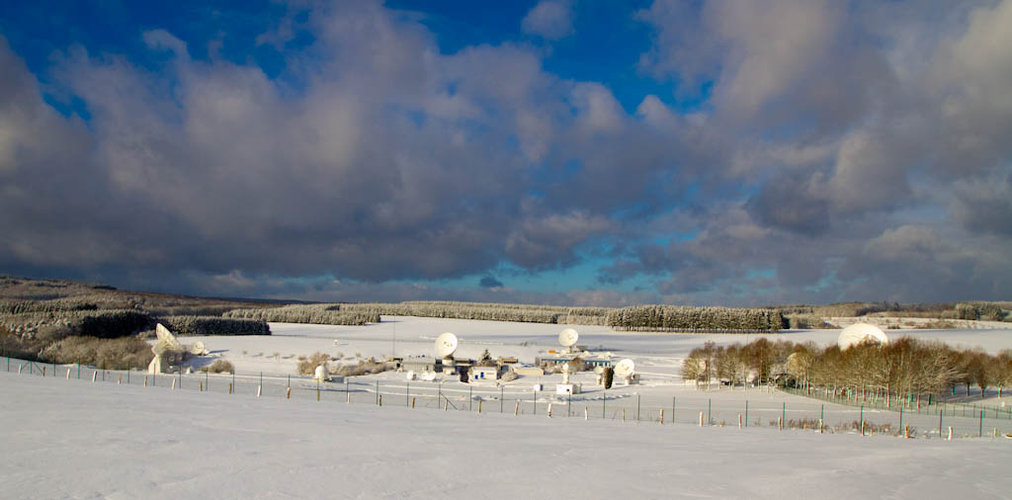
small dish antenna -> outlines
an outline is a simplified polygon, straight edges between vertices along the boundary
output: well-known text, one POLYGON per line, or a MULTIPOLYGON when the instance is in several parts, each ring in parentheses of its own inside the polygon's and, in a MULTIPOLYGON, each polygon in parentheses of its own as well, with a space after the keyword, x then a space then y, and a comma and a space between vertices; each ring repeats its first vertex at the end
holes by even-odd
POLYGON ((625 358, 618 362, 615 366, 614 370, 616 375, 622 378, 627 385, 630 384, 635 373, 635 364, 632 359, 625 358))
POLYGON ((457 337, 453 333, 445 332, 438 336, 435 341, 435 354, 437 358, 446 359, 451 358, 458 346, 459 342, 457 337))
POLYGON ((576 344, 579 338, 578 332, 574 329, 570 328, 566 328, 560 332, 559 337, 559 343, 563 346, 567 348, 569 352, 572 352, 573 348, 576 344))
POLYGON ((197 341, 190 346, 190 353, 194 355, 198 355, 198 356, 206 354, 205 344, 201 341, 197 341))

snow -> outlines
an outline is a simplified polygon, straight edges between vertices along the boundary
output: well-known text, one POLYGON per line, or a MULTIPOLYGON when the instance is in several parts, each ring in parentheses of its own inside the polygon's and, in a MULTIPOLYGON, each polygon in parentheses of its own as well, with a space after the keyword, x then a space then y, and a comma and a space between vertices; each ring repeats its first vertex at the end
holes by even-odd
MULTIPOLYGON (((758 335, 684 335, 611 332, 607 327, 578 327, 581 345, 634 359, 644 383, 603 391, 586 372, 573 377, 586 391, 570 400, 553 396, 559 375, 542 377, 547 393, 539 393, 535 410, 531 376, 506 385, 407 382, 403 374, 387 373, 321 386, 319 403, 314 381, 292 376, 298 355, 343 352, 346 359, 390 354, 431 356, 433 339, 445 330, 458 334, 461 356, 476 357, 487 347, 493 355, 519 356, 523 362, 556 347, 560 326, 438 319, 385 317, 382 324, 359 327, 271 324, 274 336, 181 338, 183 344, 202 339, 209 350, 237 365, 237 375, 160 376, 149 381, 136 371, 127 378, 99 371, 95 384, 87 367, 78 380, 75 367, 54 367, 58 376, 31 376, 0 366, 0 390, 5 395, 0 417, 6 452, 0 455, 0 481, 6 498, 427 498, 624 497, 633 498, 850 498, 855 496, 933 498, 956 495, 968 498, 1009 498, 1012 486, 1006 467, 1012 457, 1012 439, 992 438, 992 429, 1012 433, 1012 419, 987 417, 983 422, 985 438, 977 439, 979 420, 947 415, 944 424, 973 439, 938 440, 938 415, 904 415, 904 423, 916 426, 918 439, 777 429, 768 425, 786 412, 788 419, 818 419, 824 410, 829 426, 858 420, 861 409, 760 389, 698 390, 677 377, 683 356, 709 339, 720 344, 753 341, 758 335), (677 399, 676 424, 657 425, 659 409, 669 409, 677 399), (748 401, 750 427, 737 429, 737 418, 748 401), (700 427, 695 423, 703 410, 717 426, 700 427), (384 397, 382 407, 375 405, 377 385, 384 397), (263 371, 263 398, 255 397, 263 371), (551 401, 555 418, 544 416, 551 401), (447 399, 456 407, 443 412, 447 399), (284 393, 291 383, 291 401, 284 393), (643 421, 634 422, 638 408, 643 421)), ((904 334, 995 352, 1012 346, 1012 330, 909 331, 904 334)), ((787 332, 769 337, 834 344, 839 330, 787 332)), ((897 413, 867 408, 863 415, 868 422, 897 424, 897 413)))
POLYGON ((0 459, 0 479, 6 498, 420 498, 447 497, 509 498, 540 497, 577 498, 850 498, 861 496, 900 498, 1008 498, 1012 483, 1006 467, 1012 455, 1012 439, 917 440, 761 429, 735 429, 590 420, 437 411, 223 394, 28 376, 0 372, 5 402, 0 418, 6 450, 0 459))

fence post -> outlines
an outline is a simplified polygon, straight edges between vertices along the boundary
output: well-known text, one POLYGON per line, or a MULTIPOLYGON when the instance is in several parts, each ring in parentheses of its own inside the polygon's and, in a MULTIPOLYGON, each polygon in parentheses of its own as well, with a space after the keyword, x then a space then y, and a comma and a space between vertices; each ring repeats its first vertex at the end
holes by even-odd
POLYGON ((406 406, 407 406, 410 399, 410 383, 406 381, 406 395, 405 393, 406 401, 406 406))
POLYGON ((782 412, 782 417, 783 425, 787 425, 786 414, 786 402, 783 403, 782 412))
POLYGON ((320 389, 320 379, 317 379, 317 386, 316 391, 317 401, 319 402, 321 398, 320 389))
POLYGON ((664 418, 664 410, 662 407, 659 412, 659 424, 662 425, 663 425, 665 419, 664 418))
POLYGON ((982 438, 983 421, 984 417, 985 410, 981 409, 983 410, 980 410, 980 417, 979 438, 982 438))
POLYGON ((704 414, 701 410, 699 413, 699 427, 703 427, 704 418, 704 414))
POLYGON ((745 403, 745 413, 744 418, 745 422, 744 422, 746 429, 748 425, 748 411, 749 407, 748 400, 746 400, 745 403))
POLYGON ((676 398, 676 397, 677 396, 673 396, 672 401, 671 423, 674 423, 675 421, 676 398))
POLYGON ((860 427, 863 437, 865 426, 863 417, 864 411, 864 405, 861 405, 860 422, 860 427))
POLYGON ((902 429, 903 429, 903 407, 901 404, 899 412, 900 413, 899 418, 899 428, 902 429))
POLYGON ((942 410, 940 410, 939 413, 939 437, 942 438, 943 436, 943 414, 944 414, 942 410))
POLYGON ((376 394, 375 401, 377 405, 380 405, 380 399, 379 390, 380 392, 379 386, 379 382, 377 379, 376 384, 376 389, 375 387, 376 394))
POLYGON ((712 398, 711 398, 709 399, 708 399, 707 420, 707 424, 710 425, 712 424, 712 398))
POLYGON ((640 420, 641 398, 641 394, 637 394, 637 407, 636 417, 637 424, 640 420))

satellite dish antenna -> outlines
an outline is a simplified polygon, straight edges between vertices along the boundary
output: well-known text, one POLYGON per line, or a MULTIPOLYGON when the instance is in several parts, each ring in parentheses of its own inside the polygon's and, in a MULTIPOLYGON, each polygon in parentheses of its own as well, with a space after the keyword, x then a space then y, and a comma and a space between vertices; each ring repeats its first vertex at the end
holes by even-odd
POLYGON ((563 346, 567 348, 569 352, 573 352, 573 347, 577 343, 579 336, 578 332, 574 329, 570 328, 566 328, 560 332, 559 337, 559 343, 563 346))
POLYGON ((453 353, 456 351, 459 342, 457 337, 453 333, 445 332, 438 336, 435 341, 435 353, 437 358, 447 359, 452 357, 453 353))
POLYGON ((156 335, 159 341, 163 342, 170 350, 182 350, 182 347, 176 338, 165 326, 160 323, 156 324, 156 335))
POLYGON ((635 363, 630 359, 626 358, 618 362, 615 366, 615 374, 623 379, 626 385, 631 383, 635 370, 635 363))

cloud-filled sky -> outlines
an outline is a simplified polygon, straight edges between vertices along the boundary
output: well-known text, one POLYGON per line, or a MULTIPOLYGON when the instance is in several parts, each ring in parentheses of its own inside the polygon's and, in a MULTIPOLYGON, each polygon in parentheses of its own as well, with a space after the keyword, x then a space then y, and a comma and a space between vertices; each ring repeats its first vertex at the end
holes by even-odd
POLYGON ((546 0, 522 2, 406 1, 274 1, 86 2, 4 2, 0 12, 0 274, 87 279, 127 288, 205 295, 359 301, 441 299, 603 305, 642 303, 749 305, 856 300, 919 302, 1012 298, 1012 0, 880 2, 867 0, 667 1, 546 0))

